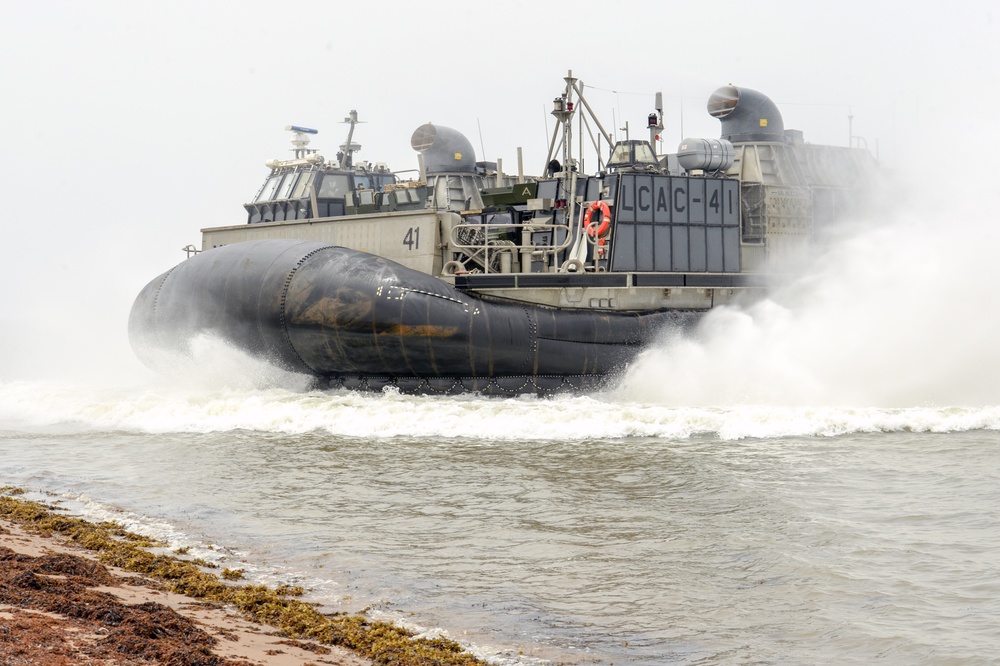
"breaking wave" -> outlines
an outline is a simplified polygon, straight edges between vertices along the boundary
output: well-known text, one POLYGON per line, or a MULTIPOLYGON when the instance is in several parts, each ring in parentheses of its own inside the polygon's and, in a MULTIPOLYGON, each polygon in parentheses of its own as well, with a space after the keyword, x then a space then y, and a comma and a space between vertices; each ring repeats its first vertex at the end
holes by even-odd
POLYGON ((304 391, 281 387, 255 389, 190 387, 166 384, 129 389, 94 389, 66 384, 17 382, 0 384, 0 428, 28 432, 133 432, 157 434, 176 432, 208 433, 238 430, 288 434, 316 433, 373 440, 396 438, 423 438, 495 441, 519 441, 713 437, 726 440, 800 436, 833 436, 863 432, 952 432, 1000 428, 1000 407, 916 407, 894 408, 738 405, 730 406, 678 406, 633 402, 614 392, 550 398, 523 397, 502 399, 467 396, 406 396, 393 392, 365 394, 342 391, 304 391))

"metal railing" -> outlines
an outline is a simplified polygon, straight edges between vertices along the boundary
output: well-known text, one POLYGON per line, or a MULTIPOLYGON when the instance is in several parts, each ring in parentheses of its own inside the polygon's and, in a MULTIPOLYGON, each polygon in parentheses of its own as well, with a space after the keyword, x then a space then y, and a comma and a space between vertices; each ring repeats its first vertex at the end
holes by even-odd
POLYGON ((558 255, 577 242, 577 234, 571 226, 565 224, 507 223, 499 224, 476 223, 454 225, 447 240, 449 249, 465 254, 465 261, 472 261, 480 266, 484 273, 509 273, 515 253, 520 259, 520 272, 530 272, 532 262, 541 260, 547 269, 555 267, 558 255), (549 242, 535 242, 536 234, 550 234, 549 242), (510 264, 503 259, 503 254, 511 257, 510 264), (561 234, 564 240, 558 241, 561 234))

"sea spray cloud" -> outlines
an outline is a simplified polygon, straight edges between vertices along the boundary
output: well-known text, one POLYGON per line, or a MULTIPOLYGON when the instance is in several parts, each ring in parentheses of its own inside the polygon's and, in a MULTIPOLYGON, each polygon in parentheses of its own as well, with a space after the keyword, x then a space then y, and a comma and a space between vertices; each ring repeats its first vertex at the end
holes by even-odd
POLYGON ((971 205, 961 198, 937 199, 912 193, 890 211, 846 221, 802 276, 760 301, 738 307, 719 308, 707 314, 691 334, 672 337, 644 353, 629 369, 619 387, 622 396, 665 404, 704 405, 751 404, 897 406, 901 405, 1000 404, 1000 310, 990 292, 1000 281, 1000 267, 994 259, 1000 243, 1000 221, 995 206, 971 205))

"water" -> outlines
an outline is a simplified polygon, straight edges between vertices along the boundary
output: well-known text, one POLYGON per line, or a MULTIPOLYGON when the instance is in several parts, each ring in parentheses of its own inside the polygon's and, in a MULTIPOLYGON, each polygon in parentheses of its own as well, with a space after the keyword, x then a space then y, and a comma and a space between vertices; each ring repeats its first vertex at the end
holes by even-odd
POLYGON ((1000 523, 1000 408, 673 407, 634 401, 618 392, 549 400, 418 397, 311 392, 295 388, 213 388, 162 382, 136 388, 81 391, 76 385, 0 383, 2 479, 94 519, 113 518, 228 566, 246 568, 252 581, 303 583, 329 610, 361 610, 450 636, 499 663, 641 664, 692 663, 991 663, 1000 644, 996 621, 1000 613, 1000 523))

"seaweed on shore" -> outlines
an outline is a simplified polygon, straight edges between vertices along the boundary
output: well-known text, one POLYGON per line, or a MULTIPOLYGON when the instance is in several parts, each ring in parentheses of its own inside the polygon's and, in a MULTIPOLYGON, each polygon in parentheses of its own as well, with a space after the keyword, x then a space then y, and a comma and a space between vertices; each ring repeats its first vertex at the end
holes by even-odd
POLYGON ((223 658, 211 653, 218 641, 192 620, 159 603, 126 604, 113 595, 90 588, 114 584, 115 580, 104 565, 80 556, 68 554, 25 555, 0 546, 0 603, 11 609, 0 631, 0 661, 6 664, 43 664, 57 666, 87 662, 122 664, 155 663, 177 666, 250 666, 250 662, 223 658), (69 632, 60 630, 61 622, 73 627, 69 632))
MULTIPOLYGON (((314 605, 295 598, 302 593, 300 588, 283 586, 277 590, 258 585, 234 585, 202 570, 195 563, 167 555, 158 555, 145 550, 157 544, 148 539, 128 532, 115 523, 95 523, 54 513, 53 508, 34 501, 14 497, 20 490, 9 486, 0 488, 0 518, 14 522, 44 536, 58 534, 95 553, 102 563, 148 576, 162 582, 170 591, 194 598, 235 607, 247 618, 274 627, 289 639, 311 639, 322 643, 346 647, 380 664, 395 666, 433 665, 448 666, 477 666, 485 663, 466 652, 453 640, 416 637, 410 632, 390 623, 371 620, 359 614, 323 614, 314 605)), ((59 573, 69 576, 95 576, 99 573, 79 574, 67 571, 59 573)), ((51 566, 60 566, 57 557, 51 566)))

